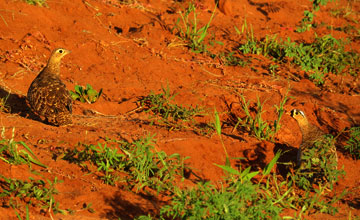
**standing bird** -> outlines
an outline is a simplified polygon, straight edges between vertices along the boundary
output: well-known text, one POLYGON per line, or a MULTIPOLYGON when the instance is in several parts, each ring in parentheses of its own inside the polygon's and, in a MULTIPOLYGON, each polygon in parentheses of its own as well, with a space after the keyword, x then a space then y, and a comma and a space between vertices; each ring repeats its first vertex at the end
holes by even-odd
MULTIPOLYGON (((314 125, 309 123, 303 111, 296 109, 292 109, 294 110, 291 110, 290 114, 297 122, 299 126, 302 133, 302 142, 299 148, 297 155, 297 167, 301 167, 302 162, 302 157, 304 153, 304 152, 308 152, 316 146, 315 142, 321 142, 322 144, 326 144, 326 139, 325 135, 319 128, 314 125)), ((336 159, 335 163, 337 164, 337 156, 336 149, 334 143, 330 143, 329 153, 328 151, 327 154, 329 155, 333 155, 332 157, 336 159)), ((317 150, 318 153, 321 150, 317 150)), ((322 155, 317 155, 320 156, 322 155)))
POLYGON ((61 59, 66 55, 70 53, 70 51, 62 48, 58 48, 53 51, 45 67, 32 82, 28 90, 27 98, 30 106, 34 113, 44 118, 51 124, 57 126, 72 124, 72 100, 70 94, 65 85, 60 78, 60 69, 61 59))

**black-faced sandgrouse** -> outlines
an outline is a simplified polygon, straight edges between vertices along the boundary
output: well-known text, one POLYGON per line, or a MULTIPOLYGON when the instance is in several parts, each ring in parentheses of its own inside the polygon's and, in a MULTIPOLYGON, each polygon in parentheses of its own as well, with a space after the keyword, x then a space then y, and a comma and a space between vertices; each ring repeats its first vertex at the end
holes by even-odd
POLYGON ((70 53, 70 51, 62 48, 58 48, 53 51, 49 59, 47 64, 44 68, 33 81, 29 87, 27 96, 28 102, 33 112, 41 117, 46 119, 48 123, 56 126, 60 126, 67 125, 72 123, 72 100, 70 94, 65 85, 60 78, 60 69, 61 59, 66 55, 70 53))
MULTIPOLYGON (((291 110, 290 114, 297 122, 300 128, 302 135, 302 142, 299 148, 297 155, 297 166, 301 168, 302 163, 303 161, 302 157, 304 153, 315 147, 315 143, 321 141, 325 141, 325 136, 324 132, 314 125, 308 122, 308 120, 303 111, 296 109, 292 109, 294 110, 291 110)), ((333 155, 332 158, 335 158, 337 165, 337 156, 336 149, 334 143, 331 143, 331 145, 329 149, 329 152, 327 152, 327 155, 333 155)))

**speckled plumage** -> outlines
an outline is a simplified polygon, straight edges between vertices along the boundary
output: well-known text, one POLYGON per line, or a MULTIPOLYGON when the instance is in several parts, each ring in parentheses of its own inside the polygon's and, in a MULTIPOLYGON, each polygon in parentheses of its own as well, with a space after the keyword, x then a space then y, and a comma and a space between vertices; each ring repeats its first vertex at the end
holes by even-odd
POLYGON ((28 90, 27 98, 30 106, 34 113, 38 114, 40 117, 44 117, 49 123, 56 126, 60 126, 67 125, 72 123, 72 100, 68 90, 65 85, 60 78, 60 69, 61 59, 66 55, 71 52, 62 48, 58 48, 53 51, 46 66, 45 67, 32 82, 28 90))
MULTIPOLYGON (((303 111, 296 109, 292 109, 294 110, 291 110, 290 114, 297 122, 299 126, 302 133, 302 142, 299 148, 297 155, 297 166, 300 167, 302 162, 302 152, 303 152, 308 149, 313 147, 315 142, 324 140, 324 135, 326 134, 319 129, 319 128, 312 124, 308 122, 308 120, 303 111)), ((331 150, 332 151, 328 153, 332 153, 335 154, 335 157, 337 161, 337 155, 335 145, 332 144, 331 150)))

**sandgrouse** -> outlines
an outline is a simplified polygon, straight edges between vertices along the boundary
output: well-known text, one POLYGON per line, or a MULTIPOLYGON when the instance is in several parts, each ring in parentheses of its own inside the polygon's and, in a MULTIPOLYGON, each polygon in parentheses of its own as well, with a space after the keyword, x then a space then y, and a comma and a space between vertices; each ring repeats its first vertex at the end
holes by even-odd
POLYGON ((28 90, 27 98, 30 106, 34 113, 35 113, 41 117, 46 119, 48 123, 56 126, 60 126, 67 125, 72 123, 72 100, 68 90, 65 85, 60 78, 60 69, 61 59, 66 55, 70 53, 70 51, 62 48, 58 48, 53 51, 45 67, 32 82, 28 90))
MULTIPOLYGON (((302 142, 299 148, 297 155, 297 166, 301 168, 302 160, 303 153, 314 147, 314 143, 325 140, 324 137, 325 134, 319 128, 312 124, 308 122, 308 120, 305 115, 303 111, 296 109, 292 109, 294 110, 291 110, 290 114, 297 122, 299 126, 302 133, 302 142)), ((331 151, 327 153, 329 154, 333 154, 335 158, 337 164, 337 155, 335 146, 332 142, 330 150, 331 151)))

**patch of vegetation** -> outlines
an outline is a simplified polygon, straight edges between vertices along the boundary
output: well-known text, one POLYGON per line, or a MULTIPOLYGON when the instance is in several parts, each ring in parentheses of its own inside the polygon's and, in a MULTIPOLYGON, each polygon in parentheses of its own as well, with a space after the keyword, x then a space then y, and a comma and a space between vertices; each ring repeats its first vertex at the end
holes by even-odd
POLYGON ((268 68, 269 72, 271 73, 274 78, 276 74, 276 72, 279 67, 277 64, 270 64, 268 68))
POLYGON ((350 136, 347 142, 346 143, 348 144, 343 147, 355 158, 358 159, 360 159, 360 127, 352 127, 350 130, 350 136))
POLYGON ((61 213, 65 215, 66 211, 59 208, 59 203, 54 200, 54 195, 58 193, 55 187, 59 182, 55 176, 54 182, 47 180, 47 184, 44 180, 36 180, 30 177, 28 181, 24 180, 14 179, 8 178, 0 174, 0 183, 1 187, 0 198, 4 197, 9 199, 6 205, 15 209, 19 208, 19 201, 26 202, 28 206, 31 204, 41 208, 45 212, 49 212, 51 216, 51 210, 54 214, 61 213))
POLYGON ((352 75, 356 76, 360 68, 360 57, 358 53, 354 52, 345 52, 345 41, 334 39, 330 34, 322 37, 316 37, 314 43, 304 44, 297 44, 288 38, 287 41, 277 40, 276 36, 270 37, 266 36, 264 40, 259 41, 252 37, 248 38, 247 42, 239 47, 239 50, 244 53, 260 54, 266 56, 271 57, 278 62, 287 62, 289 61, 301 67, 305 71, 309 73, 309 78, 319 85, 323 84, 325 75, 329 73, 338 74, 345 72, 345 71, 352 75))
POLYGON ((335 139, 330 135, 324 136, 313 144, 313 147, 302 150, 302 158, 303 162, 296 176, 295 180, 298 186, 307 190, 312 188, 314 183, 333 190, 333 184, 338 181, 339 177, 345 174, 344 170, 337 170, 337 163, 338 159, 336 153, 335 144, 334 146, 335 139))
POLYGON ((177 34, 180 40, 195 53, 203 53, 207 51, 207 46, 204 42, 205 38, 209 35, 208 30, 210 26, 212 20, 215 14, 216 6, 207 24, 199 28, 199 21, 197 17, 198 15, 196 11, 196 7, 191 1, 188 7, 184 13, 179 12, 180 17, 177 21, 174 28, 177 32, 177 34), (190 18, 192 14, 193 18, 190 18))
MULTIPOLYGON (((338 211, 332 205, 338 201, 344 193, 338 196, 333 194, 329 201, 326 185, 319 184, 318 188, 310 187, 299 188, 299 173, 289 173, 287 180, 279 181, 276 173, 270 175, 282 152, 278 152, 269 164, 261 171, 251 171, 251 167, 235 169, 228 162, 224 165, 216 165, 224 170, 227 174, 223 181, 216 185, 209 182, 202 182, 191 188, 180 188, 174 184, 175 179, 182 176, 184 168, 184 159, 177 154, 167 156, 164 152, 155 150, 152 135, 131 143, 120 141, 109 141, 106 143, 114 143, 119 145, 108 147, 104 145, 79 145, 84 150, 78 150, 78 146, 73 150, 67 150, 63 159, 76 163, 89 170, 88 165, 94 166, 104 176, 111 173, 113 177, 117 177, 116 181, 125 181, 130 185, 130 189, 135 187, 136 191, 148 188, 165 193, 172 199, 160 209, 160 219, 178 218, 183 219, 201 219, 205 218, 218 219, 279 219, 279 215, 284 208, 290 208, 294 210, 300 210, 295 214, 296 218, 308 213, 317 212, 334 214, 338 211), (254 176, 258 176, 255 181, 254 176)), ((136 219, 153 219, 150 215, 137 217, 136 219)), ((339 179, 334 179, 331 183, 335 183, 339 179)), ((215 122, 219 130, 219 122, 215 122)), ((336 174, 333 170, 329 175, 336 174)))
POLYGON ((46 4, 46 0, 24 0, 26 3, 31 5, 43 7, 48 7, 47 2, 46 4))
POLYGON ((64 155, 63 159, 77 164, 89 170, 88 165, 85 163, 88 162, 97 169, 97 172, 100 172, 99 177, 107 184, 114 185, 119 181, 124 181, 128 183, 131 188, 136 188, 136 191, 143 189, 146 187, 156 190, 158 193, 164 191, 172 185, 175 178, 183 176, 184 162, 187 158, 183 158, 178 154, 167 155, 164 151, 155 151, 153 136, 148 136, 130 143, 123 141, 107 141, 110 143, 117 144, 108 148, 107 144, 90 145, 82 144, 74 149, 68 150, 64 155), (77 149, 82 147, 82 150, 77 149))
POLYGON ((168 85, 167 88, 162 87, 163 92, 159 94, 154 94, 152 91, 148 96, 139 98, 139 102, 140 106, 144 108, 146 112, 150 112, 156 115, 161 117, 158 122, 167 126, 171 129, 178 129, 186 126, 184 122, 191 122, 194 124, 196 124, 194 117, 203 115, 204 110, 196 106, 195 108, 190 106, 187 108, 180 105, 174 104, 174 99, 177 94, 171 94, 169 87, 168 85))
POLYGON ((333 194, 332 191, 335 183, 339 181, 339 178, 344 176, 345 172, 343 168, 339 169, 337 167, 337 155, 335 154, 334 139, 330 134, 315 142, 312 148, 302 151, 302 158, 303 162, 302 166, 294 171, 288 173, 286 181, 279 182, 274 174, 272 179, 268 179, 267 186, 268 190, 264 191, 270 196, 275 195, 275 199, 279 199, 281 206, 285 208, 290 208, 300 211, 294 216, 301 219, 304 214, 323 213, 334 215, 338 212, 337 208, 334 205, 344 197, 348 192, 345 190, 339 194, 333 194))
POLYGON ((274 173, 271 177, 267 178, 265 184, 261 185, 263 190, 267 197, 271 198, 274 203, 281 207, 285 209, 292 209, 296 211, 293 218, 286 218, 289 219, 303 219, 303 215, 308 215, 316 213, 324 213, 334 215, 339 211, 335 206, 348 192, 344 190, 341 194, 335 194, 330 191, 327 187, 322 184, 316 185, 310 189, 299 189, 297 185, 299 178, 296 173, 289 173, 286 180, 280 180, 274 173))
POLYGON ((91 145, 79 144, 79 146, 67 151, 62 159, 75 163, 79 165, 88 170, 89 170, 85 162, 89 161, 91 164, 96 166, 98 171, 103 175, 98 176, 107 184, 111 185, 115 185, 115 182, 120 178, 113 174, 116 170, 120 170, 124 168, 123 158, 125 155, 117 152, 119 149, 109 148, 106 143, 103 145, 99 143, 98 145, 91 145), (84 148, 83 150, 79 150, 78 147, 84 148))
POLYGON ((325 5, 329 2, 337 1, 335 0, 312 0, 312 9, 311 11, 305 10, 304 12, 304 16, 301 21, 296 31, 300 33, 310 30, 312 28, 318 27, 317 26, 317 24, 313 22, 315 16, 315 12, 320 10, 320 5, 325 5))
POLYGON ((87 103, 91 104, 96 102, 100 97, 102 93, 102 88, 98 93, 95 89, 94 90, 90 84, 87 84, 86 88, 83 87, 78 85, 75 86, 75 91, 69 91, 72 98, 72 99, 76 101, 77 100, 83 103, 87 102, 87 103))
MULTIPOLYGON (((280 219, 279 215, 282 209, 272 202, 272 200, 263 194, 260 185, 252 183, 251 179, 259 173, 259 171, 254 172, 250 172, 250 167, 242 171, 239 171, 228 166, 217 165, 229 174, 227 179, 217 187, 209 182, 205 183, 199 183, 193 188, 184 190, 176 189, 173 196, 170 204, 162 207, 160 213, 164 219, 169 217, 183 219, 280 219)), ((268 175, 275 164, 278 157, 277 157, 264 169, 262 177, 268 175)))
POLYGON ((316 26, 313 22, 314 17, 315 15, 313 11, 304 10, 304 16, 300 22, 300 25, 297 27, 296 32, 303 33, 301 32, 309 31, 312 27, 316 27, 316 26))
POLYGON ((186 219, 270 219, 279 219, 280 208, 272 204, 271 200, 262 198, 258 194, 258 188, 249 181, 242 182, 238 181, 228 186, 222 185, 220 189, 218 189, 213 185, 208 182, 206 183, 198 183, 195 189, 183 190, 177 190, 172 198, 171 204, 164 206, 161 210, 161 214, 167 217, 186 219))
POLYGON ((203 217, 211 219, 280 219, 279 215, 283 208, 296 210, 295 217, 283 216, 284 219, 302 218, 303 214, 308 214, 316 212, 334 214, 338 211, 332 205, 339 201, 344 194, 333 196, 331 200, 327 199, 328 193, 323 188, 315 192, 298 190, 292 178, 280 182, 275 173, 270 173, 282 153, 278 152, 269 164, 261 171, 250 172, 251 168, 249 167, 244 170, 237 170, 229 166, 225 166, 217 165, 227 172, 228 178, 217 187, 208 182, 206 183, 200 183, 194 188, 183 190, 175 189, 173 198, 170 204, 163 207, 160 212, 162 219, 166 219, 170 217, 182 219, 202 219, 203 217), (254 176, 259 176, 258 181, 253 180, 254 176))
POLYGON ((224 150, 226 162, 225 163, 226 166, 230 166, 230 159, 223 141, 221 133, 221 124, 219 115, 215 107, 214 112, 214 126, 215 130, 219 137, 224 150))
POLYGON ((14 141, 15 129, 16 128, 13 128, 12 133, 12 138, 10 139, 6 139, 4 134, 5 132, 5 128, 2 129, 2 133, 1 135, 3 139, 1 140, 0 141, 0 159, 7 163, 15 165, 26 164, 28 164, 30 167, 32 163, 42 167, 46 168, 46 165, 43 164, 39 161, 38 160, 35 155, 29 147, 22 141, 14 141))
POLYGON ((237 117, 236 122, 234 126, 235 131, 239 126, 243 127, 257 138, 260 140, 273 140, 276 134, 281 128, 280 121, 285 111, 284 106, 288 99, 287 92, 283 99, 280 101, 279 106, 275 105, 275 107, 277 112, 278 118, 271 123, 273 124, 269 124, 269 122, 263 120, 262 115, 265 111, 264 112, 263 107, 264 101, 262 104, 258 96, 255 109, 256 109, 255 115, 251 113, 250 106, 250 101, 246 101, 244 96, 240 95, 242 103, 242 109, 245 114, 244 118, 237 117))
POLYGON ((144 139, 137 141, 132 144, 128 144, 122 149, 128 157, 126 162, 129 169, 131 178, 126 180, 131 183, 131 182, 135 183, 137 190, 141 189, 146 186, 157 190, 157 192, 161 192, 167 188, 171 187, 176 177, 184 177, 184 162, 188 157, 184 158, 177 154, 176 153, 168 156, 164 151, 156 151, 154 147, 153 137, 149 136, 144 139))

